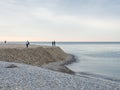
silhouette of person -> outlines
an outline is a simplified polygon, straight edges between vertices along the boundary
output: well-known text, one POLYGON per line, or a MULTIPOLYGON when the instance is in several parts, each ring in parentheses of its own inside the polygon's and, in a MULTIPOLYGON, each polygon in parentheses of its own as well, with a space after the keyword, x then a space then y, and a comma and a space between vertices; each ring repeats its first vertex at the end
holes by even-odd
POLYGON ((53 45, 53 40, 52 42, 52 47, 53 45))
POLYGON ((55 39, 53 42, 54 47, 56 44, 55 39))
POLYGON ((55 40, 53 41, 52 42, 52 46, 55 46, 56 44, 55 40))
POLYGON ((27 39, 26 44, 27 49, 30 43, 27 39))
POLYGON ((4 42, 6 45, 6 40, 4 42))

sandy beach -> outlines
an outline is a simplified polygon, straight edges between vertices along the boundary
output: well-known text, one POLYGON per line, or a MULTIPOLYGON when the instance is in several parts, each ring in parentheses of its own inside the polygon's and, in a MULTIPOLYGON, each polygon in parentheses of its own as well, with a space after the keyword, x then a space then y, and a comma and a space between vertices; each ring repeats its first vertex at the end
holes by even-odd
POLYGON ((21 45, 3 44, 5 45, 0 45, 0 90, 120 90, 120 81, 116 81, 111 79, 100 78, 96 76, 95 77, 90 75, 84 74, 79 74, 79 75, 73 72, 63 65, 69 64, 75 60, 75 57, 71 55, 64 52, 61 48, 57 47, 44 46, 30 45, 29 49, 24 46, 26 45, 21 45))
POLYGON ((51 69, 56 71, 60 71, 70 73, 74 73, 66 67, 63 65, 68 63, 70 62, 74 59, 73 56, 66 53, 61 49, 59 47, 43 46, 34 45, 30 45, 29 48, 26 48, 26 46, 21 44, 22 45, 18 44, 1 44, 0 47, 0 61, 14 62, 28 64, 36 66, 40 66, 44 68, 51 69))

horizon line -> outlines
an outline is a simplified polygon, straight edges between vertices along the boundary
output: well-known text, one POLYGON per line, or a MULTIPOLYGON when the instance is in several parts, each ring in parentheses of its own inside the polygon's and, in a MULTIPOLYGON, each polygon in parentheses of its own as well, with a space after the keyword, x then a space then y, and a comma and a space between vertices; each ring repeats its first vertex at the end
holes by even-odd
MULTIPOLYGON (((93 42, 104 43, 106 42, 111 43, 120 42, 120 41, 59 41, 55 40, 56 42, 75 42, 88 43, 95 43, 93 42)), ((1 42, 7 41, 8 42, 27 42, 25 41, 11 41, 3 40, 5 41, 0 41, 1 42)), ((51 41, 32 41, 28 40, 28 41, 33 42, 53 42, 51 41)), ((53 40, 53 41, 54 41, 54 40, 53 40)))

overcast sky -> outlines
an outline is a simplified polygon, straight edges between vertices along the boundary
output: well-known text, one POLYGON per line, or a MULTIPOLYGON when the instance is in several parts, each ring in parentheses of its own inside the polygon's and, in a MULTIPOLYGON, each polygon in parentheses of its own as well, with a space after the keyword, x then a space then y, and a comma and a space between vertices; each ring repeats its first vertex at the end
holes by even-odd
POLYGON ((50 41, 54 40, 59 41, 120 41, 120 0, 0 0, 0 40, 15 41, 24 41, 28 40, 33 41, 50 41))

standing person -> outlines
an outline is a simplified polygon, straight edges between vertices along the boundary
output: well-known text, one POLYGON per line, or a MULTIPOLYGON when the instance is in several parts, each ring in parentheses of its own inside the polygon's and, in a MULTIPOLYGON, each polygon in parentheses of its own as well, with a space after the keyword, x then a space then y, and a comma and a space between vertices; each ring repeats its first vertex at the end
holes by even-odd
POLYGON ((52 47, 53 45, 53 40, 52 42, 52 47))
POLYGON ((56 43, 54 39, 53 45, 56 46, 56 43))
POLYGON ((27 39, 26 44, 27 49, 30 43, 27 39))
POLYGON ((6 45, 6 40, 4 42, 6 45))

